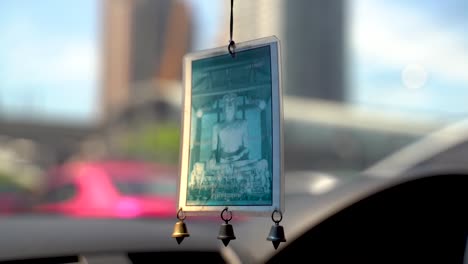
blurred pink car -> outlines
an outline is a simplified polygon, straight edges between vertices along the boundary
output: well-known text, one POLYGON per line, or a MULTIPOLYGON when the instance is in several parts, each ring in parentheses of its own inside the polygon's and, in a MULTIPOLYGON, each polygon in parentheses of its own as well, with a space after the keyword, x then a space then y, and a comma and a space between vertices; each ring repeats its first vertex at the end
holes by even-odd
POLYGON ((40 204, 35 207, 34 211, 38 213, 55 214, 62 214, 75 217, 133 218, 138 217, 156 217, 161 218, 168 217, 175 218, 177 195, 177 173, 176 168, 167 166, 135 161, 96 161, 92 162, 73 162, 51 170, 48 174, 45 188, 40 200, 40 204))

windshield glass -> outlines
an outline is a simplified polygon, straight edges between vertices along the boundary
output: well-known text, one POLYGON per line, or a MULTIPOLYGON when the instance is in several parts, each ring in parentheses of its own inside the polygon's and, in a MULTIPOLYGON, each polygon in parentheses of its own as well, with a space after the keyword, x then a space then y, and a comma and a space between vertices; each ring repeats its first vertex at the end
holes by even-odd
MULTIPOLYGON (((183 82, 183 56, 189 52, 226 46, 229 39, 229 1, 192 0, 140 1, 89 0, 71 1, 19 1, 0 1, 0 209, 2 214, 49 213, 83 217, 96 217, 104 211, 107 217, 120 218, 117 208, 131 197, 145 215, 159 216, 147 212, 163 203, 176 209, 183 82), (172 197, 172 201, 143 201, 142 197, 154 194, 172 197), (116 171, 129 176, 113 178, 116 171), (51 178, 50 171, 61 171, 51 178), (150 180, 141 175, 154 175, 150 180)), ((389 173, 383 161, 393 156, 394 176, 419 164, 446 149, 462 142, 464 133, 450 134, 428 148, 423 146, 401 156, 395 155, 420 143, 429 136, 465 119, 468 76, 467 2, 463 0, 431 1, 337 1, 235 0, 234 41, 239 42, 275 35, 281 44, 283 98, 284 102, 284 161, 287 193, 305 192, 316 195, 331 191, 340 183, 353 182, 370 174, 389 173)))

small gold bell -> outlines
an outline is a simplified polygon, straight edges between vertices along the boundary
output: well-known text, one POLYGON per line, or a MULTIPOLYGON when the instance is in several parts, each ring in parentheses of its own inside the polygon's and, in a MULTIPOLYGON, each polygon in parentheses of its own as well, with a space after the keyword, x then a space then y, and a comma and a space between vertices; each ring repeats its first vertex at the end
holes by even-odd
POLYGON ((279 210, 274 210, 271 217, 273 221, 275 224, 271 227, 270 232, 267 238, 268 241, 271 241, 276 250, 281 242, 286 242, 284 230, 283 226, 279 225, 282 219, 282 214, 279 210), (279 220, 275 220, 274 216, 275 212, 279 214, 280 218, 279 220))
POLYGON ((178 215, 181 213, 182 213, 182 209, 180 209, 177 214, 177 218, 180 220, 175 224, 173 234, 172 232, 172 237, 175 238, 176 238, 177 243, 180 244, 183 240, 185 237, 189 237, 190 235, 188 232, 188 230, 183 220, 185 219, 185 216, 182 217, 178 215))
POLYGON ((228 210, 227 206, 221 213, 221 219, 226 222, 224 223, 220 226, 220 228, 219 233, 217 238, 221 240, 222 240, 223 244, 227 247, 227 246, 231 240, 235 240, 236 238, 234 234, 233 226, 227 222, 233 219, 232 218, 232 212, 228 210), (223 212, 227 212, 231 213, 229 219, 225 219, 223 214, 225 213, 223 212))
POLYGON ((175 224, 174 229, 174 231, 172 235, 173 238, 176 238, 177 243, 180 244, 183 240, 185 237, 189 237, 190 235, 185 224, 182 220, 180 220, 175 224))

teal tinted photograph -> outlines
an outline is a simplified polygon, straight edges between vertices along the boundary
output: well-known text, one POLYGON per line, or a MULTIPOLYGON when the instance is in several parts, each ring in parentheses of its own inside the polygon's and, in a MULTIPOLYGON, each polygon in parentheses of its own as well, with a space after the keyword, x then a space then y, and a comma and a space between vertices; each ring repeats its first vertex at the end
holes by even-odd
POLYGON ((205 206, 235 205, 240 206, 267 206, 272 204, 272 83, 270 46, 266 46, 237 52, 234 58, 229 54, 192 61, 191 130, 189 163, 186 205, 205 206))

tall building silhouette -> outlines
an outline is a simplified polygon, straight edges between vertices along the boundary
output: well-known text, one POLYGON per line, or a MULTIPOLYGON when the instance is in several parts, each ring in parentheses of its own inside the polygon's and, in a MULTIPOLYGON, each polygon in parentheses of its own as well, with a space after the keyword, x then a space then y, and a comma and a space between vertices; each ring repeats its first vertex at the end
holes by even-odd
POLYGON ((104 0, 105 19, 104 24, 104 63, 105 73, 102 98, 104 110, 108 117, 116 114, 136 102, 157 96, 163 96, 172 86, 166 84, 179 81, 182 77, 182 57, 191 47, 191 18, 186 5, 181 1, 168 1, 136 0, 132 1, 114 0, 104 0))
MULTIPOLYGON (((272 35, 276 35, 280 40, 282 45, 283 73, 284 94, 338 101, 346 100, 345 55, 345 4, 343 0, 288 0, 235 0, 234 5, 234 40, 239 42, 272 35)), ((224 7, 226 30, 220 33, 220 43, 227 43, 229 36, 228 28, 230 5, 227 0, 224 7)))

